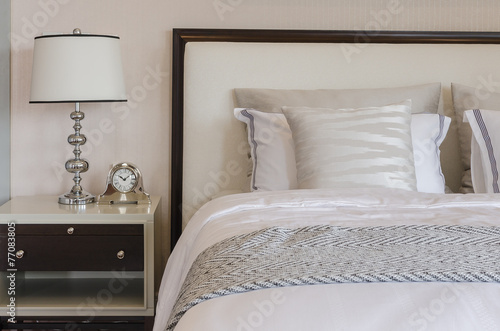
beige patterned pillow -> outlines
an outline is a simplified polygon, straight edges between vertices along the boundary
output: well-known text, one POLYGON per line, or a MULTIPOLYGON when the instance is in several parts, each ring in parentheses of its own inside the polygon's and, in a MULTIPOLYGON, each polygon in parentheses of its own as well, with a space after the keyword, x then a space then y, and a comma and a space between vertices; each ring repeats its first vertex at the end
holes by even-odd
POLYGON ((260 111, 281 113, 281 106, 297 107, 330 108, 334 109, 343 108, 358 108, 392 104, 408 99, 412 99, 412 113, 437 113, 441 92, 441 83, 430 83, 420 85, 385 88, 357 89, 325 89, 307 90, 289 89, 241 88, 235 88, 234 92, 236 107, 243 108, 252 108, 260 111))
POLYGON ((295 107, 283 107, 282 109, 290 126, 294 143, 299 188, 344 188, 385 187, 416 191, 416 181, 411 134, 411 100, 402 103, 384 106, 353 109, 342 109, 295 107))

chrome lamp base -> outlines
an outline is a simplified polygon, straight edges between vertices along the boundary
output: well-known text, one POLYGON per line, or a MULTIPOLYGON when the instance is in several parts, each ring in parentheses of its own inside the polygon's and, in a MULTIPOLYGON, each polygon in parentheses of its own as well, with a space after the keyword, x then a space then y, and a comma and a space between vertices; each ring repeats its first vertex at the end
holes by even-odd
POLYGON ((65 194, 59 196, 59 200, 57 201, 61 204, 72 205, 83 205, 93 203, 95 202, 95 196, 85 191, 82 191, 80 195, 76 195, 72 192, 69 192, 65 194))

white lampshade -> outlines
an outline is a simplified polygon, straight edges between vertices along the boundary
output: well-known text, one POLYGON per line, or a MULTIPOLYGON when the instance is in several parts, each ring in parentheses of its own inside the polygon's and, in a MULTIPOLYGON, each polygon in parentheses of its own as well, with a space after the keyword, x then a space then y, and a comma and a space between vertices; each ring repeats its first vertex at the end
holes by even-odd
POLYGON ((119 37, 106 35, 76 34, 62 34, 60 35, 46 35, 35 37, 32 74, 30 103, 81 102, 107 102, 126 101, 126 94, 123 76, 121 56, 119 44, 119 37))

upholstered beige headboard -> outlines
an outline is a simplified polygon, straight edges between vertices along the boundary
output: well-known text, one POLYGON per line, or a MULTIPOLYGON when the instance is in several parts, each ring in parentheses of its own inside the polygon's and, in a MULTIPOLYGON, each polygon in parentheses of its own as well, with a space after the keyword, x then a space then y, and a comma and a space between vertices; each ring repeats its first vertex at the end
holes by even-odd
MULTIPOLYGON (((204 203, 224 191, 247 189, 248 150, 244 124, 233 117, 234 102, 233 89, 245 87, 291 89, 327 89, 395 87, 440 82, 442 90, 439 112, 454 118, 450 87, 452 82, 472 86, 493 84, 500 79, 500 44, 500 35, 491 33, 394 32, 338 31, 282 31, 175 29, 174 34, 172 141, 172 245, 174 245, 183 227, 191 215, 204 203)), ((453 124, 441 149, 442 166, 448 187, 455 191, 459 188, 462 172, 456 128, 453 124)))

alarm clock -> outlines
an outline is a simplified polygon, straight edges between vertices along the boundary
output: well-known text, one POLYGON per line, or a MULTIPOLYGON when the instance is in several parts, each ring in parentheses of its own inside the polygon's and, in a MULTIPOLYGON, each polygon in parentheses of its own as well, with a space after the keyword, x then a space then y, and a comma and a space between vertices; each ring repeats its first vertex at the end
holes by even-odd
POLYGON ((112 166, 108 173, 105 192, 98 196, 97 201, 98 204, 134 204, 151 203, 150 196, 144 190, 142 179, 142 175, 138 167, 131 163, 127 162, 122 162, 112 166))

